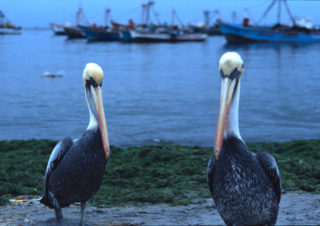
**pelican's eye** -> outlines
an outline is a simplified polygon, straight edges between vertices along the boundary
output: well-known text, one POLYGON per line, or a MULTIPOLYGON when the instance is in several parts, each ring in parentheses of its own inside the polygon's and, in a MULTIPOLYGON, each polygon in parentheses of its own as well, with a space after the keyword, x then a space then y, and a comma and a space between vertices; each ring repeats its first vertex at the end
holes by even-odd
MULTIPOLYGON (((220 70, 220 74, 222 78, 226 78, 227 77, 231 79, 231 80, 236 79, 238 79, 240 77, 241 73, 242 72, 237 69, 239 68, 235 68, 230 74, 231 75, 228 75, 224 74, 222 70, 220 70)), ((243 69, 243 65, 242 63, 242 67, 243 69)))
POLYGON ((90 79, 86 80, 86 85, 87 87, 92 86, 95 88, 100 85, 100 86, 103 84, 98 84, 91 76, 90 79))
POLYGON ((231 73, 229 77, 231 77, 229 78, 233 80, 234 79, 238 79, 240 77, 241 73, 238 69, 239 68, 235 68, 235 70, 231 73))

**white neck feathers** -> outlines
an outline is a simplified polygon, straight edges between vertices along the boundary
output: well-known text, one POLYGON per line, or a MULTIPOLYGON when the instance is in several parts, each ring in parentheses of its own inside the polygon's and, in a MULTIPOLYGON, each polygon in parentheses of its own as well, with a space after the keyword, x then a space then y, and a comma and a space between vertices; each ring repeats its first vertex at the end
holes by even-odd
POLYGON ((96 119, 89 105, 88 106, 90 118, 89 123, 87 129, 87 130, 94 129, 98 127, 98 124, 96 119))
POLYGON ((94 129, 98 127, 98 124, 95 116, 91 108, 91 107, 88 97, 87 89, 85 89, 85 92, 86 100, 89 112, 90 120, 89 118, 89 123, 87 129, 87 130, 94 129))
POLYGON ((229 111, 226 123, 226 127, 224 135, 224 137, 232 136, 231 135, 236 137, 242 140, 241 136, 240 135, 238 119, 239 106, 240 90, 240 80, 238 81, 239 83, 235 91, 235 95, 230 104, 229 111))

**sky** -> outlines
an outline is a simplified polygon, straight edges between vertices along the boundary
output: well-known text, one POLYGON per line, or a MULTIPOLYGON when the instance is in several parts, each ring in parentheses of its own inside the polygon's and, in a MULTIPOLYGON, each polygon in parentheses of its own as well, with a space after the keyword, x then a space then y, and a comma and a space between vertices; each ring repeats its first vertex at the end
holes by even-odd
MULTIPOLYGON (((104 24, 104 12, 106 8, 111 8, 111 18, 119 22, 126 23, 130 18, 137 22, 141 22, 141 5, 148 0, 0 0, 0 8, 11 22, 15 24, 26 28, 33 27, 48 27, 50 22, 59 23, 64 23, 69 22, 75 25, 75 15, 77 10, 81 5, 90 23, 104 24)), ((230 23, 232 11, 236 11, 239 18, 249 15, 244 10, 246 7, 255 20, 259 20, 261 16, 271 2, 271 0, 177 0, 159 0, 155 2, 153 9, 158 15, 161 22, 171 22, 171 15, 172 9, 175 9, 183 23, 197 23, 203 21, 203 10, 219 10, 221 14, 222 19, 230 23)), ((314 0, 304 1, 306 0, 288 0, 289 6, 294 16, 300 17, 304 16, 312 20, 313 24, 320 25, 320 1, 314 0)), ((263 20, 262 24, 271 24, 276 22, 277 7, 274 7, 270 14, 263 20)), ((283 5, 282 10, 282 21, 287 24, 289 20, 283 5)))

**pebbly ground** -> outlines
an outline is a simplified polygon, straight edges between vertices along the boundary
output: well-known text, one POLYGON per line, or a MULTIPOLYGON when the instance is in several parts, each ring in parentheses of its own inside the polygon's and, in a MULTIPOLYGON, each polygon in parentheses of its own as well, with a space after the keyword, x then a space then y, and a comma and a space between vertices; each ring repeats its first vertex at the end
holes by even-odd
MULTIPOLYGON (((114 225, 118 226, 127 225, 220 225, 224 224, 215 207, 212 199, 201 199, 195 200, 196 204, 185 206, 171 206, 163 204, 155 205, 136 206, 115 208, 103 208, 87 207, 86 215, 87 221, 87 225, 114 225)), ((281 202, 277 225, 320 225, 320 194, 301 193, 293 192, 283 194, 281 202)), ((11 204, 4 207, 0 207, 0 225, 57 225, 54 216, 54 211, 49 209, 36 201, 13 205, 11 204)), ((80 205, 74 205, 63 209, 64 218, 62 222, 61 226, 68 225, 78 225, 80 217, 80 205)))

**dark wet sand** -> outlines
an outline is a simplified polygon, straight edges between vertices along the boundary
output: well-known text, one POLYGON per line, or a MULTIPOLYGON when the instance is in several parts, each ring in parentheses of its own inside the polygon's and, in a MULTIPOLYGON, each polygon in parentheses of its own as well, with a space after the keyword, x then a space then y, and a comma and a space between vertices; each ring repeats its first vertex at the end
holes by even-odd
MULTIPOLYGON (((163 204, 156 205, 136 206, 116 208, 103 208, 87 207, 87 225, 179 225, 223 225, 224 223, 219 215, 217 210, 214 206, 212 199, 198 199, 199 203, 186 206, 170 206, 163 204)), ((320 225, 320 194, 315 194, 290 192, 283 194, 281 202, 277 225, 320 225)), ((10 205, 0 208, 0 225, 57 225, 54 216, 54 211, 49 209, 38 202, 15 205, 10 205)), ((69 225, 78 225, 80 217, 80 206, 74 205, 63 209, 64 218, 60 226, 69 225)))

